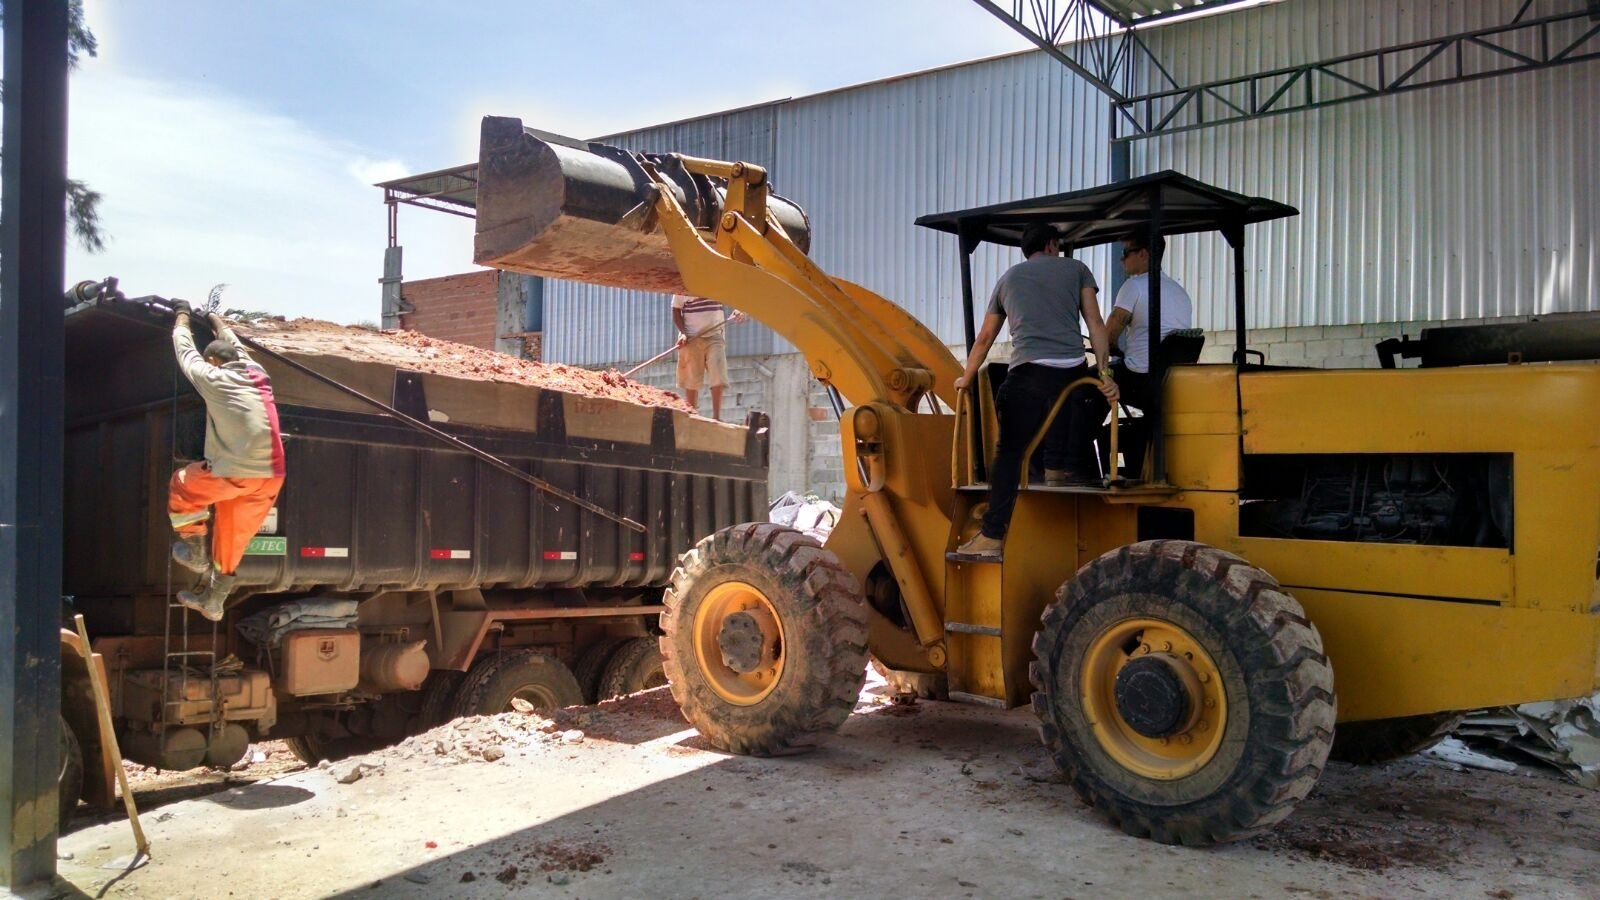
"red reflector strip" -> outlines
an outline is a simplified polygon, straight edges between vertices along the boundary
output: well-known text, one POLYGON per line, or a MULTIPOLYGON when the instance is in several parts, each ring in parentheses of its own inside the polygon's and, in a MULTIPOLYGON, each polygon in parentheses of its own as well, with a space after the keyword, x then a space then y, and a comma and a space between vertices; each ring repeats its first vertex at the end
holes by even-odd
POLYGON ((346 547, 302 547, 299 554, 303 558, 348 558, 350 550, 346 547))
POLYGON ((430 558, 444 560, 463 560, 471 558, 471 550, 445 549, 435 548, 430 551, 430 558))
POLYGON ((544 551, 542 555, 544 560, 549 561, 569 561, 578 559, 575 551, 544 551))
POLYGON ((641 562, 645 560, 645 554, 642 552, 632 552, 629 556, 630 561, 635 562, 641 562))

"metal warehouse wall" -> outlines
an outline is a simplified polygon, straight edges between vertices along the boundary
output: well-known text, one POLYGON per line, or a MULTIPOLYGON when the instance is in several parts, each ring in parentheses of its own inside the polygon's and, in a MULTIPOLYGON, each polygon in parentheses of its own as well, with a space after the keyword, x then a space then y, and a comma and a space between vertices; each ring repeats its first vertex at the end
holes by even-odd
MULTIPOLYGON (((1600 309, 1600 250, 1594 238, 1600 218, 1600 62, 1589 61, 1536 72, 1497 77, 1137 142, 1132 153, 1135 173, 1172 168, 1244 193, 1270 197, 1298 206, 1301 216, 1253 227, 1248 236, 1249 325, 1258 328, 1502 317, 1600 309)), ((1152 30, 1146 40, 1179 80, 1219 79, 1510 22, 1521 2, 1381 2, 1377 0, 1289 0, 1284 3, 1152 30)), ((1230 328, 1229 271, 1227 251, 1221 240, 1190 238, 1174 242, 1170 270, 1196 294, 1198 325, 1210 329, 1230 328)), ((1539 0, 1528 16, 1571 10, 1571 1, 1539 0)))
MULTIPOLYGON (((1030 52, 602 139, 631 149, 678 152, 751 161, 769 167, 775 189, 803 205, 813 224, 812 257, 830 274, 863 284, 905 307, 952 345, 963 340, 956 240, 912 225, 917 215, 1081 188, 1104 182, 1109 172, 1104 98, 1045 55, 1030 52)), ((545 293, 545 359, 584 365, 629 364, 664 350, 674 338, 665 296, 549 281, 545 293)), ((751 322, 730 328, 729 352, 736 355, 792 352, 792 347, 751 322)), ((975 285, 981 295, 1018 253, 995 249, 975 255, 975 285)), ((1098 275, 1108 272, 1109 252, 1101 250, 1084 257, 1098 275)))
MULTIPOLYGON (((1226 187, 1295 204, 1302 215, 1250 229, 1247 279, 1251 327, 1370 324, 1600 310, 1600 77, 1600 62, 1593 61, 1135 142, 1131 154, 1134 174, 1172 168, 1226 187)), ((1043 53, 1024 53, 606 138, 629 148, 750 160, 768 166, 777 190, 801 203, 813 219, 813 257, 833 275, 862 283, 907 308, 951 345, 963 341, 955 240, 911 225, 917 215, 1103 184, 1109 177, 1105 99, 1043 53)), ((1287 0, 1279 4, 1152 29, 1144 39, 1180 80, 1217 79, 1510 22, 1521 0, 1287 0)), ((545 297, 546 359, 587 365, 630 364, 662 351, 675 338, 663 296, 550 281, 545 297)), ((1232 328, 1230 258, 1220 238, 1175 238, 1169 268, 1196 295, 1198 325, 1212 330, 1232 328)), ((730 329, 730 353, 755 356, 793 349, 752 322, 730 329)), ((981 296, 1018 254, 988 248, 975 255, 974 285, 981 296)), ((1104 247, 1083 257, 1097 276, 1108 283, 1113 258, 1104 247)), ((1529 17, 1570 9, 1573 0, 1536 0, 1529 17)))

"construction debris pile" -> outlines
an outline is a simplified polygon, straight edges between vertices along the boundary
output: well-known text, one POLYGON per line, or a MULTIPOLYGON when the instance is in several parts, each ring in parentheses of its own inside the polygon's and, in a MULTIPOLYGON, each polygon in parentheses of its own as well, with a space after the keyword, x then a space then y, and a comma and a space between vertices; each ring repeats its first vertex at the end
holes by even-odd
POLYGON ((1502 762, 1500 766, 1486 765, 1480 767, 1514 771, 1516 762, 1524 762, 1531 758, 1558 769, 1580 785, 1600 791, 1600 697, 1600 693, 1585 699, 1533 703, 1487 710, 1472 714, 1455 730, 1453 740, 1440 745, 1438 756, 1468 765, 1474 765, 1458 753, 1451 757, 1457 743, 1502 762))
POLYGON ((412 331, 380 331, 303 318, 290 320, 263 318, 234 325, 240 333, 275 351, 293 354, 322 355, 391 365, 399 369, 458 378, 528 385, 570 394, 621 401, 638 405, 691 411, 676 394, 629 380, 614 370, 600 372, 559 364, 539 363, 506 354, 431 337, 412 331))

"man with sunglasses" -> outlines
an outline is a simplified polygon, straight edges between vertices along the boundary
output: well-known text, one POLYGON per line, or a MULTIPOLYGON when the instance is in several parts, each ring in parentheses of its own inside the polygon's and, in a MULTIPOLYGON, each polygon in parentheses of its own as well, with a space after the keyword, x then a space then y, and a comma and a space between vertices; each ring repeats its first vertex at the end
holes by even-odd
MULTIPOLYGON (((1152 265, 1152 251, 1156 259, 1164 259, 1165 239, 1158 236, 1152 249, 1140 235, 1123 241, 1122 264, 1128 277, 1118 292, 1107 325, 1111 343, 1119 348, 1122 358, 1113 365, 1113 376, 1122 391, 1123 403, 1142 410, 1147 409, 1153 387, 1149 374, 1149 319, 1150 272, 1152 265)), ((1192 300, 1186 290, 1163 270, 1160 274, 1161 315, 1160 338, 1164 339, 1174 331, 1193 328, 1192 300)))

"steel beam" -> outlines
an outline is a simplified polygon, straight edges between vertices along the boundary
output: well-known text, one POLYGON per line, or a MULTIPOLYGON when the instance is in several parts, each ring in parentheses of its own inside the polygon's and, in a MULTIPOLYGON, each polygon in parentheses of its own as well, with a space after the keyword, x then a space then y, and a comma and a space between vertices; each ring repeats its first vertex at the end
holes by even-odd
POLYGON ((1438 37, 1238 77, 1149 92, 1118 100, 1113 97, 1115 141, 1136 140, 1488 78, 1600 59, 1600 25, 1586 8, 1438 37))
POLYGON ((1112 102, 1114 142, 1126 142, 1435 87, 1600 59, 1600 2, 1580 3, 1567 12, 1529 19, 1531 1, 1521 4, 1510 20, 1504 24, 1213 81, 1180 83, 1140 36, 1152 25, 1169 18, 1227 7, 1226 3, 1182 4, 1138 18, 1122 14, 1120 5, 1099 0, 972 0, 1103 93, 1112 102))
POLYGON ((0 887, 24 894, 50 885, 55 873, 60 742, 60 648, 63 486, 63 305, 67 107, 66 103, 68 0, 32 0, 4 3, 4 118, 0 181, 0 441, 0 811, 9 827, 0 827, 0 887))

